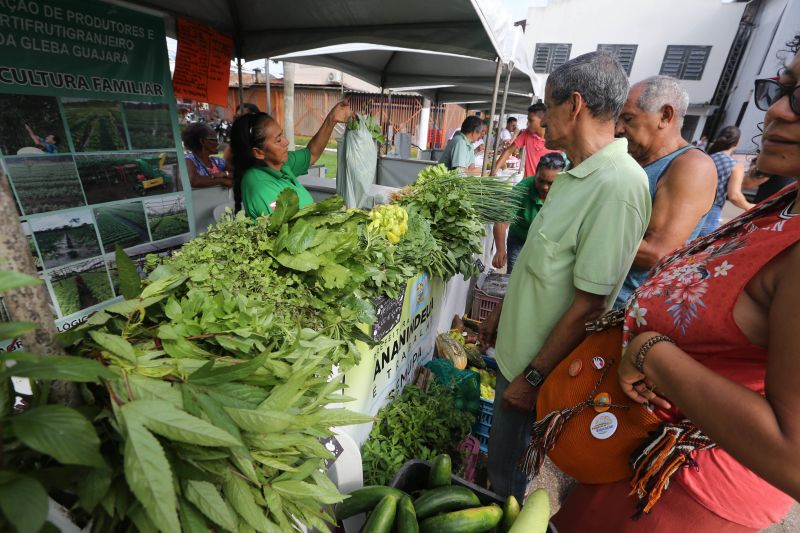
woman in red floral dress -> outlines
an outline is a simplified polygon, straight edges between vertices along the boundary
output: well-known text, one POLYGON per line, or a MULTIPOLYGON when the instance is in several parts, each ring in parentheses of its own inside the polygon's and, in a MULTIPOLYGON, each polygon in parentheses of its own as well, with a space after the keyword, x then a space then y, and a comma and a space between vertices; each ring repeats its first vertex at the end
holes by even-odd
MULTIPOLYGON (((651 404, 672 433, 659 444, 692 468, 678 468, 662 478, 657 492, 645 482, 627 481, 605 485, 578 485, 553 521, 559 533, 583 531, 604 532, 757 531, 781 520, 800 495, 800 205, 796 183, 704 238, 693 242, 660 264, 628 303, 624 336, 626 348, 618 373, 623 390, 636 401, 651 404), (649 513, 630 520, 646 501, 649 513)), ((777 80, 758 80, 755 93, 757 106, 767 109, 758 168, 763 172, 800 178, 800 52, 777 80)), ((661 460, 652 469, 664 468, 661 460)))

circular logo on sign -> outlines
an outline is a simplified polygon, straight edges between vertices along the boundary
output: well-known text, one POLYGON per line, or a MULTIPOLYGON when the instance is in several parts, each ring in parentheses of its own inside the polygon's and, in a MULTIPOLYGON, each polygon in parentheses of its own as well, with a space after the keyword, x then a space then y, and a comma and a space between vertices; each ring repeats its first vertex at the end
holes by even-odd
POLYGON ((618 426, 618 421, 615 415, 609 412, 605 412, 597 415, 591 422, 590 429, 592 436, 600 440, 604 440, 610 438, 615 433, 618 426))

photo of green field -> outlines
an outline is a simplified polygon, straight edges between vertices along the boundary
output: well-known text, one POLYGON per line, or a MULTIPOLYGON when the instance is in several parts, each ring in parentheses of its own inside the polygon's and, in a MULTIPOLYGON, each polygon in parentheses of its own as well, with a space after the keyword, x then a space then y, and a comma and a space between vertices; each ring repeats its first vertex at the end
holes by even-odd
POLYGON ((150 240, 143 206, 141 200, 131 203, 106 207, 95 208, 94 212, 97 222, 103 247, 106 253, 113 252, 117 244, 124 248, 144 243, 150 240))
POLYGON ((175 141, 173 136, 171 116, 168 104, 160 104, 140 102, 122 102, 132 149, 161 149, 175 147, 175 141))
POLYGON ((16 158, 7 160, 8 173, 24 215, 54 211, 86 205, 82 188, 72 156, 64 155, 47 157, 28 157, 16 158))
POLYGON ((75 151, 80 152, 111 151, 128 149, 121 109, 119 102, 113 101, 96 100, 69 98, 63 98, 62 100, 75 151))
POLYGON ((146 201, 145 205, 148 219, 153 240, 156 241, 181 234, 186 233, 190 230, 187 212, 183 196, 146 201))
POLYGON ((61 312, 61 316, 67 316, 110 299, 114 298, 105 264, 101 257, 91 260, 50 271, 49 275, 54 294, 61 312))
POLYGON ((43 264, 41 258, 38 253, 30 226, 27 222, 22 222, 21 226, 25 235, 27 240, 30 253, 34 261, 34 264, 38 272, 43 269, 43 264))
POLYGON ((33 96, 13 94, 0 94, 0 151, 5 155, 10 155, 40 153, 58 153, 69 152, 69 150, 62 119, 56 98, 45 96, 33 96), (49 135, 55 136, 50 140, 55 141, 50 148, 34 142, 26 126, 27 125, 36 138, 46 140, 49 135))
POLYGON ((34 218, 29 221, 33 232, 34 238, 39 248, 45 268, 51 268, 100 255, 100 248, 91 214, 88 209, 34 218))
POLYGON ((176 152, 142 152, 95 155, 77 155, 75 159, 82 186, 89 204, 94 204, 139 197, 152 196, 181 191, 176 152))

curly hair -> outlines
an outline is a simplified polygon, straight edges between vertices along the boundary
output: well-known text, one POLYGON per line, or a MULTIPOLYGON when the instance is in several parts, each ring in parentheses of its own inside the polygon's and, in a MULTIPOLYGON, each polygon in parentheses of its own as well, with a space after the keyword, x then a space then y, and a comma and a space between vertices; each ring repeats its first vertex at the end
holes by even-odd
POLYGON ((186 147, 193 152, 196 152, 202 150, 202 142, 204 138, 216 135, 213 129, 205 123, 201 122, 196 122, 187 125, 181 134, 182 141, 186 147))

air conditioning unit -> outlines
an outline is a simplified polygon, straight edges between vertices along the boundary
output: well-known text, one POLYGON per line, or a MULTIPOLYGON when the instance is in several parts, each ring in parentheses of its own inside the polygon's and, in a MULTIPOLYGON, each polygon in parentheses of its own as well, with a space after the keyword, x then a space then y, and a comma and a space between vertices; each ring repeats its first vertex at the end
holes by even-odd
POLYGON ((339 83, 341 78, 339 73, 335 72, 329 72, 327 78, 329 83, 339 83))

